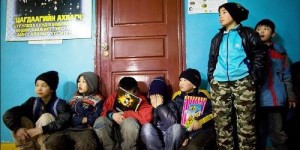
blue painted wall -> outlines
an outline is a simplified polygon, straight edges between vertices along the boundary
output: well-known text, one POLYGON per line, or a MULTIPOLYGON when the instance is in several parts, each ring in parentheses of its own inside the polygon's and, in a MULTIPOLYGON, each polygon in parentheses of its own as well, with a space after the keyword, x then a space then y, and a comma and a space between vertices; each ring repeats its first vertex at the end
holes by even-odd
MULTIPOLYGON (((247 20, 241 23, 245 26, 249 26, 254 28, 257 22, 265 18, 271 19, 276 25, 276 30, 277 34, 274 40, 280 42, 287 50, 287 52, 292 62, 299 61, 300 59, 300 1, 296 0, 285 1, 277 0, 262 0, 258 1, 236 0, 228 0, 231 2, 237 2, 239 3, 249 10, 249 15, 247 20)), ((210 44, 211 40, 221 27, 219 21, 218 14, 189 14, 185 13, 186 47, 186 61, 187 67, 197 68, 201 73, 203 83, 200 85, 204 88, 208 87, 207 86, 207 75, 206 77, 207 70, 208 54, 209 56, 210 44)), ((185 5, 187 5, 188 0, 185 0, 185 5)), ((187 12, 187 7, 185 8, 185 12, 187 12)))
MULTIPOLYGON (((35 96, 34 87, 34 82, 36 77, 43 72, 51 70, 55 70, 59 72, 59 77, 60 79, 57 91, 58 96, 67 100, 69 100, 73 95, 76 89, 76 78, 81 72, 90 71, 94 71, 95 36, 94 38, 93 34, 91 39, 85 39, 63 40, 63 45, 30 45, 26 42, 5 42, 5 28, 6 0, 1 0, 1 142, 13 141, 10 131, 3 125, 2 117, 5 111, 9 108, 22 103, 31 96, 35 96)), ((92 33, 95 33, 95 8, 93 8, 93 18, 92 33)), ((95 6, 95 0, 93 0, 93 6, 95 6)))
MULTIPOLYGON (((87 39, 64 40, 62 45, 30 45, 26 42, 5 42, 5 28, 6 0, 1 0, 1 91, 1 142, 13 142, 10 132, 3 123, 2 118, 3 114, 7 109, 20 104, 30 97, 35 95, 34 90, 34 81, 36 76, 43 72, 50 70, 56 70, 59 72, 60 82, 57 92, 58 96, 69 100, 77 88, 75 82, 77 75, 85 71, 94 71, 95 38, 87 39)), ((244 25, 253 27, 260 20, 264 18, 272 19, 276 23, 278 36, 275 38, 286 48, 292 62, 300 61, 300 1, 296 0, 285 1, 277 0, 262 0, 258 2, 246 1, 239 1, 235 0, 235 2, 239 2, 250 11, 249 17, 247 21, 243 22, 244 25)), ((218 14, 187 14, 186 6, 185 13, 186 63, 187 67, 197 68, 200 71, 203 79, 202 87, 206 88, 207 84, 206 77, 207 65, 210 42, 213 36, 217 33, 220 26, 218 19, 218 14)), ((92 33, 95 33, 95 10, 93 10, 93 20, 92 33)), ((185 0, 185 6, 187 5, 187 0, 185 0)), ((92 5, 95 6, 95 0, 92 5)))

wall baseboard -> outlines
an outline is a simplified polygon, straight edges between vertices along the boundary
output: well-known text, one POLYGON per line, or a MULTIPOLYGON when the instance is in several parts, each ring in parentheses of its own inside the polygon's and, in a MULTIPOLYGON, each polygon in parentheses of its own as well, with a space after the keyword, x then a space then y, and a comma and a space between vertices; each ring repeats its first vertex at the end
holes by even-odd
POLYGON ((0 149, 3 150, 17 150, 16 145, 15 147, 15 143, 0 143, 1 147, 0 149))

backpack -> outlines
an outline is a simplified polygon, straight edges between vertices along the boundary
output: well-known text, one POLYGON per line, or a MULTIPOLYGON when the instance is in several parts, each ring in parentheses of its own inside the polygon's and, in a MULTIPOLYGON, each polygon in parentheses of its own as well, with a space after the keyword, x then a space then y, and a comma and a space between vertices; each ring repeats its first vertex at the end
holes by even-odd
MULTIPOLYGON (((38 116, 41 110, 41 107, 38 106, 40 106, 42 102, 41 98, 37 97, 34 101, 33 110, 33 117, 36 118, 34 117, 38 118, 40 116, 38 116)), ((58 115, 58 104, 60 100, 58 97, 51 105, 50 107, 51 109, 50 108, 50 113, 54 115, 56 118, 58 115)))

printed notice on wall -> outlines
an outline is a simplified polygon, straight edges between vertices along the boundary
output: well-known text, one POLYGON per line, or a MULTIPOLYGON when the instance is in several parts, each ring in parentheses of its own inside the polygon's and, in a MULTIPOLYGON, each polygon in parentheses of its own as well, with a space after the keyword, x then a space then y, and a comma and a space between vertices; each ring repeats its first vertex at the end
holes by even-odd
POLYGON ((188 14, 206 13, 218 13, 218 7, 223 4, 227 2, 227 0, 188 0, 188 14))
POLYGON ((6 41, 19 41, 42 40, 72 39, 75 38, 91 38, 92 5, 92 1, 88 0, 45 0, 41 1, 35 0, 7 0, 6 37, 6 41))

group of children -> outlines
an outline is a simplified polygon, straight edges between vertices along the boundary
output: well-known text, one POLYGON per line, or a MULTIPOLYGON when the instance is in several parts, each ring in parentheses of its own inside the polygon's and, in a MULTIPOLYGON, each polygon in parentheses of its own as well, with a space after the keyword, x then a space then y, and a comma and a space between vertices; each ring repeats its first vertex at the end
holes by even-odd
POLYGON ((8 128, 13 131, 13 135, 16 145, 20 149, 36 149, 59 150, 73 149, 84 150, 103 149, 107 150, 120 149, 124 150, 145 148, 149 150, 168 149, 172 150, 177 149, 197 149, 215 145, 215 136, 211 102, 208 99, 203 114, 192 125, 189 129, 180 124, 183 102, 185 96, 196 96, 209 98, 208 92, 197 91, 201 81, 200 73, 194 69, 187 69, 180 74, 179 79, 180 92, 175 94, 173 101, 167 91, 167 85, 164 77, 160 77, 154 78, 150 84, 147 98, 139 92, 137 81, 131 77, 124 77, 118 82, 120 87, 140 98, 141 102, 137 110, 132 110, 118 111, 113 107, 117 97, 117 92, 113 93, 105 99, 102 97, 98 87, 99 83, 98 76, 93 72, 85 72, 80 74, 77 79, 77 90, 74 96, 68 102, 57 97, 56 92, 58 84, 58 73, 55 71, 50 71, 43 73, 36 78, 35 83, 35 90, 37 97, 32 97, 20 106, 16 106, 6 111, 3 117, 3 121, 8 128), (202 119, 206 119, 205 123, 204 125, 202 119))
POLYGON ((58 73, 54 71, 44 72, 35 79, 35 91, 38 97, 31 97, 23 104, 7 110, 3 117, 3 121, 8 128, 13 131, 13 135, 17 147, 21 149, 45 149, 49 150, 70 149, 99 149, 112 150, 119 149, 128 150, 133 149, 164 150, 188 149, 192 150, 206 149, 211 150, 218 149, 222 150, 237 149, 244 150, 265 149, 267 136, 269 136, 274 149, 287 150, 287 135, 284 131, 284 124, 286 105, 292 108, 296 107, 297 99, 293 90, 291 73, 285 49, 271 40, 275 33, 275 26, 272 21, 265 19, 257 23, 255 30, 244 26, 240 23, 247 19, 249 11, 238 3, 229 2, 219 6, 219 16, 222 27, 212 40, 208 64, 208 81, 210 85, 210 96, 206 90, 198 90, 202 79, 198 70, 189 68, 179 74, 179 85, 180 91, 175 93, 173 97, 168 94, 167 89, 166 79, 162 77, 157 77, 153 79, 149 86, 148 96, 146 97, 139 92, 137 81, 131 77, 124 77, 118 82, 120 87, 142 99, 138 110, 117 111, 113 108, 117 95, 117 91, 105 99, 100 94, 98 76, 92 72, 84 72, 77 77, 77 91, 73 98, 68 102, 57 97, 55 92, 58 85, 58 73), (192 122, 189 128, 184 127, 180 122, 182 115, 184 101, 186 96, 205 97, 207 100, 203 113, 192 122))

